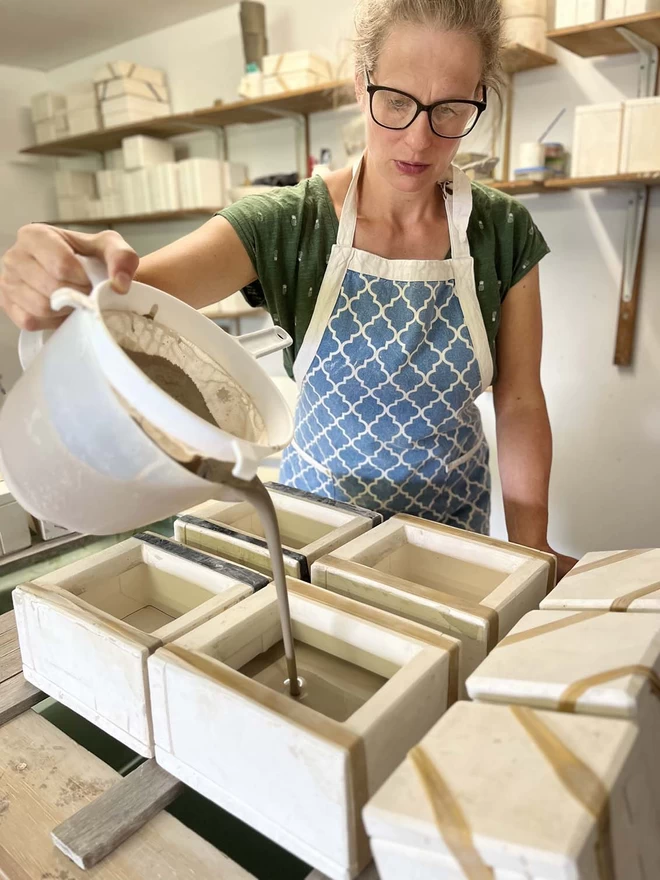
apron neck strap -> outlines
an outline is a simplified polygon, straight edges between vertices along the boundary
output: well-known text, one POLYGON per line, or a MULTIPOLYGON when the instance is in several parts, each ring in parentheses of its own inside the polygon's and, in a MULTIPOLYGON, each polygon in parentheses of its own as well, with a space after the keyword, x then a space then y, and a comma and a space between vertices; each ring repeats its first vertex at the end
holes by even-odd
MULTIPOLYGON (((471 182, 463 172, 452 164, 451 192, 446 203, 452 258, 458 259, 470 256, 467 228, 472 210, 472 197, 471 182)), ((364 159, 364 155, 353 165, 352 178, 342 208, 337 239, 337 244, 342 247, 353 248, 357 219, 357 210, 358 204, 357 193, 360 174, 364 159)))
POLYGON ((352 178, 344 200, 340 217, 337 239, 337 243, 339 246, 351 248, 354 242, 357 219, 357 191, 360 173, 364 157, 364 152, 358 161, 354 164, 352 172, 352 178))
POLYGON ((447 201, 447 215, 450 238, 452 259, 462 259, 470 256, 470 252, 467 232, 469 220, 472 212, 472 191, 471 182, 465 173, 456 166, 452 165, 451 193, 447 201))

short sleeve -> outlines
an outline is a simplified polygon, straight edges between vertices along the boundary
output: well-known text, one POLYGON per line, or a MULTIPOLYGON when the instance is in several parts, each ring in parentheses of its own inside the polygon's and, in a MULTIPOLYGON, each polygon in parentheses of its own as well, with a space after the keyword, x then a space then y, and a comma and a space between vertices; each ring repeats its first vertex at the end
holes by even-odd
POLYGON ((513 216, 512 251, 512 269, 510 287, 514 286, 520 281, 549 253, 550 249, 527 209, 519 203, 512 203, 509 216, 513 216))
MULTIPOLYGON (((255 272, 259 273, 259 253, 264 250, 259 238, 263 238, 264 231, 272 229, 278 218, 279 207, 275 200, 258 195, 248 196, 232 204, 218 213, 230 223, 241 241, 253 265, 255 272)), ((267 304, 265 294, 261 282, 257 279, 242 290, 243 296, 251 307, 260 308, 266 308, 267 304)))

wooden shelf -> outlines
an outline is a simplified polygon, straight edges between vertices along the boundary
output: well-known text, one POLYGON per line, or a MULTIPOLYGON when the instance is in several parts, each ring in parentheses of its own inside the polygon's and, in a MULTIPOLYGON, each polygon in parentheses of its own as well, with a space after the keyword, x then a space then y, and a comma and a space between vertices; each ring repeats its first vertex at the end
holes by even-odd
POLYGON ((515 180, 513 181, 494 181, 488 185, 497 190, 513 195, 524 195, 540 193, 545 191, 545 187, 543 182, 524 180, 515 180))
POLYGON ((145 120, 124 126, 87 133, 25 148, 21 152, 25 154, 56 156, 71 156, 86 152, 99 152, 119 147, 123 138, 133 135, 142 134, 163 138, 189 133, 205 128, 237 124, 249 124, 271 121, 279 116, 293 113, 306 114, 335 109, 340 106, 356 102, 352 80, 343 80, 273 96, 234 102, 201 109, 188 113, 157 119, 145 120))
POLYGON ((60 220, 52 221, 50 225, 85 226, 107 226, 112 225, 157 222, 196 219, 202 217, 209 217, 215 214, 220 208, 200 208, 198 209, 184 209, 166 212, 156 212, 139 215, 125 215, 113 217, 76 219, 72 220, 60 220))
POLYGON ((582 57, 625 54, 635 51, 631 45, 615 28, 624 27, 633 33, 645 39, 656 46, 660 46, 660 10, 646 14, 596 22, 575 27, 548 32, 548 39, 568 50, 582 57))
POLYGON ((355 102, 354 84, 352 80, 341 80, 303 89, 271 96, 239 101, 227 104, 222 104, 202 110, 195 111, 192 115, 198 125, 215 127, 238 124, 250 124, 271 121, 282 114, 308 114, 336 109, 341 106, 355 102))
POLYGON ((623 174, 608 176, 580 178, 555 178, 540 182, 523 180, 509 181, 496 181, 490 184, 493 188, 515 196, 566 191, 575 189, 624 188, 634 186, 660 186, 660 171, 631 174, 623 174))
POLYGON ((98 152, 119 148, 124 137, 140 134, 163 138, 194 132, 199 128, 192 113, 154 119, 145 120, 127 125, 86 133, 28 147, 20 151, 22 154, 70 157, 87 152, 98 152))
POLYGON ((539 52, 520 44, 510 44, 503 49, 503 66, 506 73, 512 74, 553 65, 557 63, 555 58, 544 53, 539 52))
POLYGON ((545 182, 545 191, 576 189, 615 188, 624 188, 632 186, 655 186, 660 185, 660 171, 650 172, 597 177, 552 179, 545 182))

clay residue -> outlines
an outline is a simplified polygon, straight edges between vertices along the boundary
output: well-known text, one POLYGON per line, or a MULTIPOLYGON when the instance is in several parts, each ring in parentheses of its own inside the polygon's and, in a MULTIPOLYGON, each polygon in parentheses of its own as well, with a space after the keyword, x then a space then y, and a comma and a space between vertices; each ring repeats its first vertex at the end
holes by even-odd
MULTIPOLYGON (((202 394, 193 381, 183 370, 163 357, 123 348, 124 351, 139 368, 156 384, 171 397, 190 411, 211 424, 217 424, 206 403, 202 394)), ((229 393, 224 389, 225 401, 229 393)))

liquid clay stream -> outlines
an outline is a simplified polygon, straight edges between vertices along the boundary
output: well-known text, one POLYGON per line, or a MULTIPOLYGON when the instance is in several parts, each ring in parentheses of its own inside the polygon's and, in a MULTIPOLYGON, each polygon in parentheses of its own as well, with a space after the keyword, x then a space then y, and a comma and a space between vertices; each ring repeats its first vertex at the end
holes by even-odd
POLYGON ((301 683, 298 677, 294 643, 279 526, 271 497, 258 476, 249 482, 234 478, 231 474, 231 467, 227 464, 209 459, 205 459, 197 470, 197 475, 205 479, 223 486, 229 486, 255 508, 262 524, 271 559, 277 596, 288 677, 285 683, 291 696, 301 696, 301 683))

